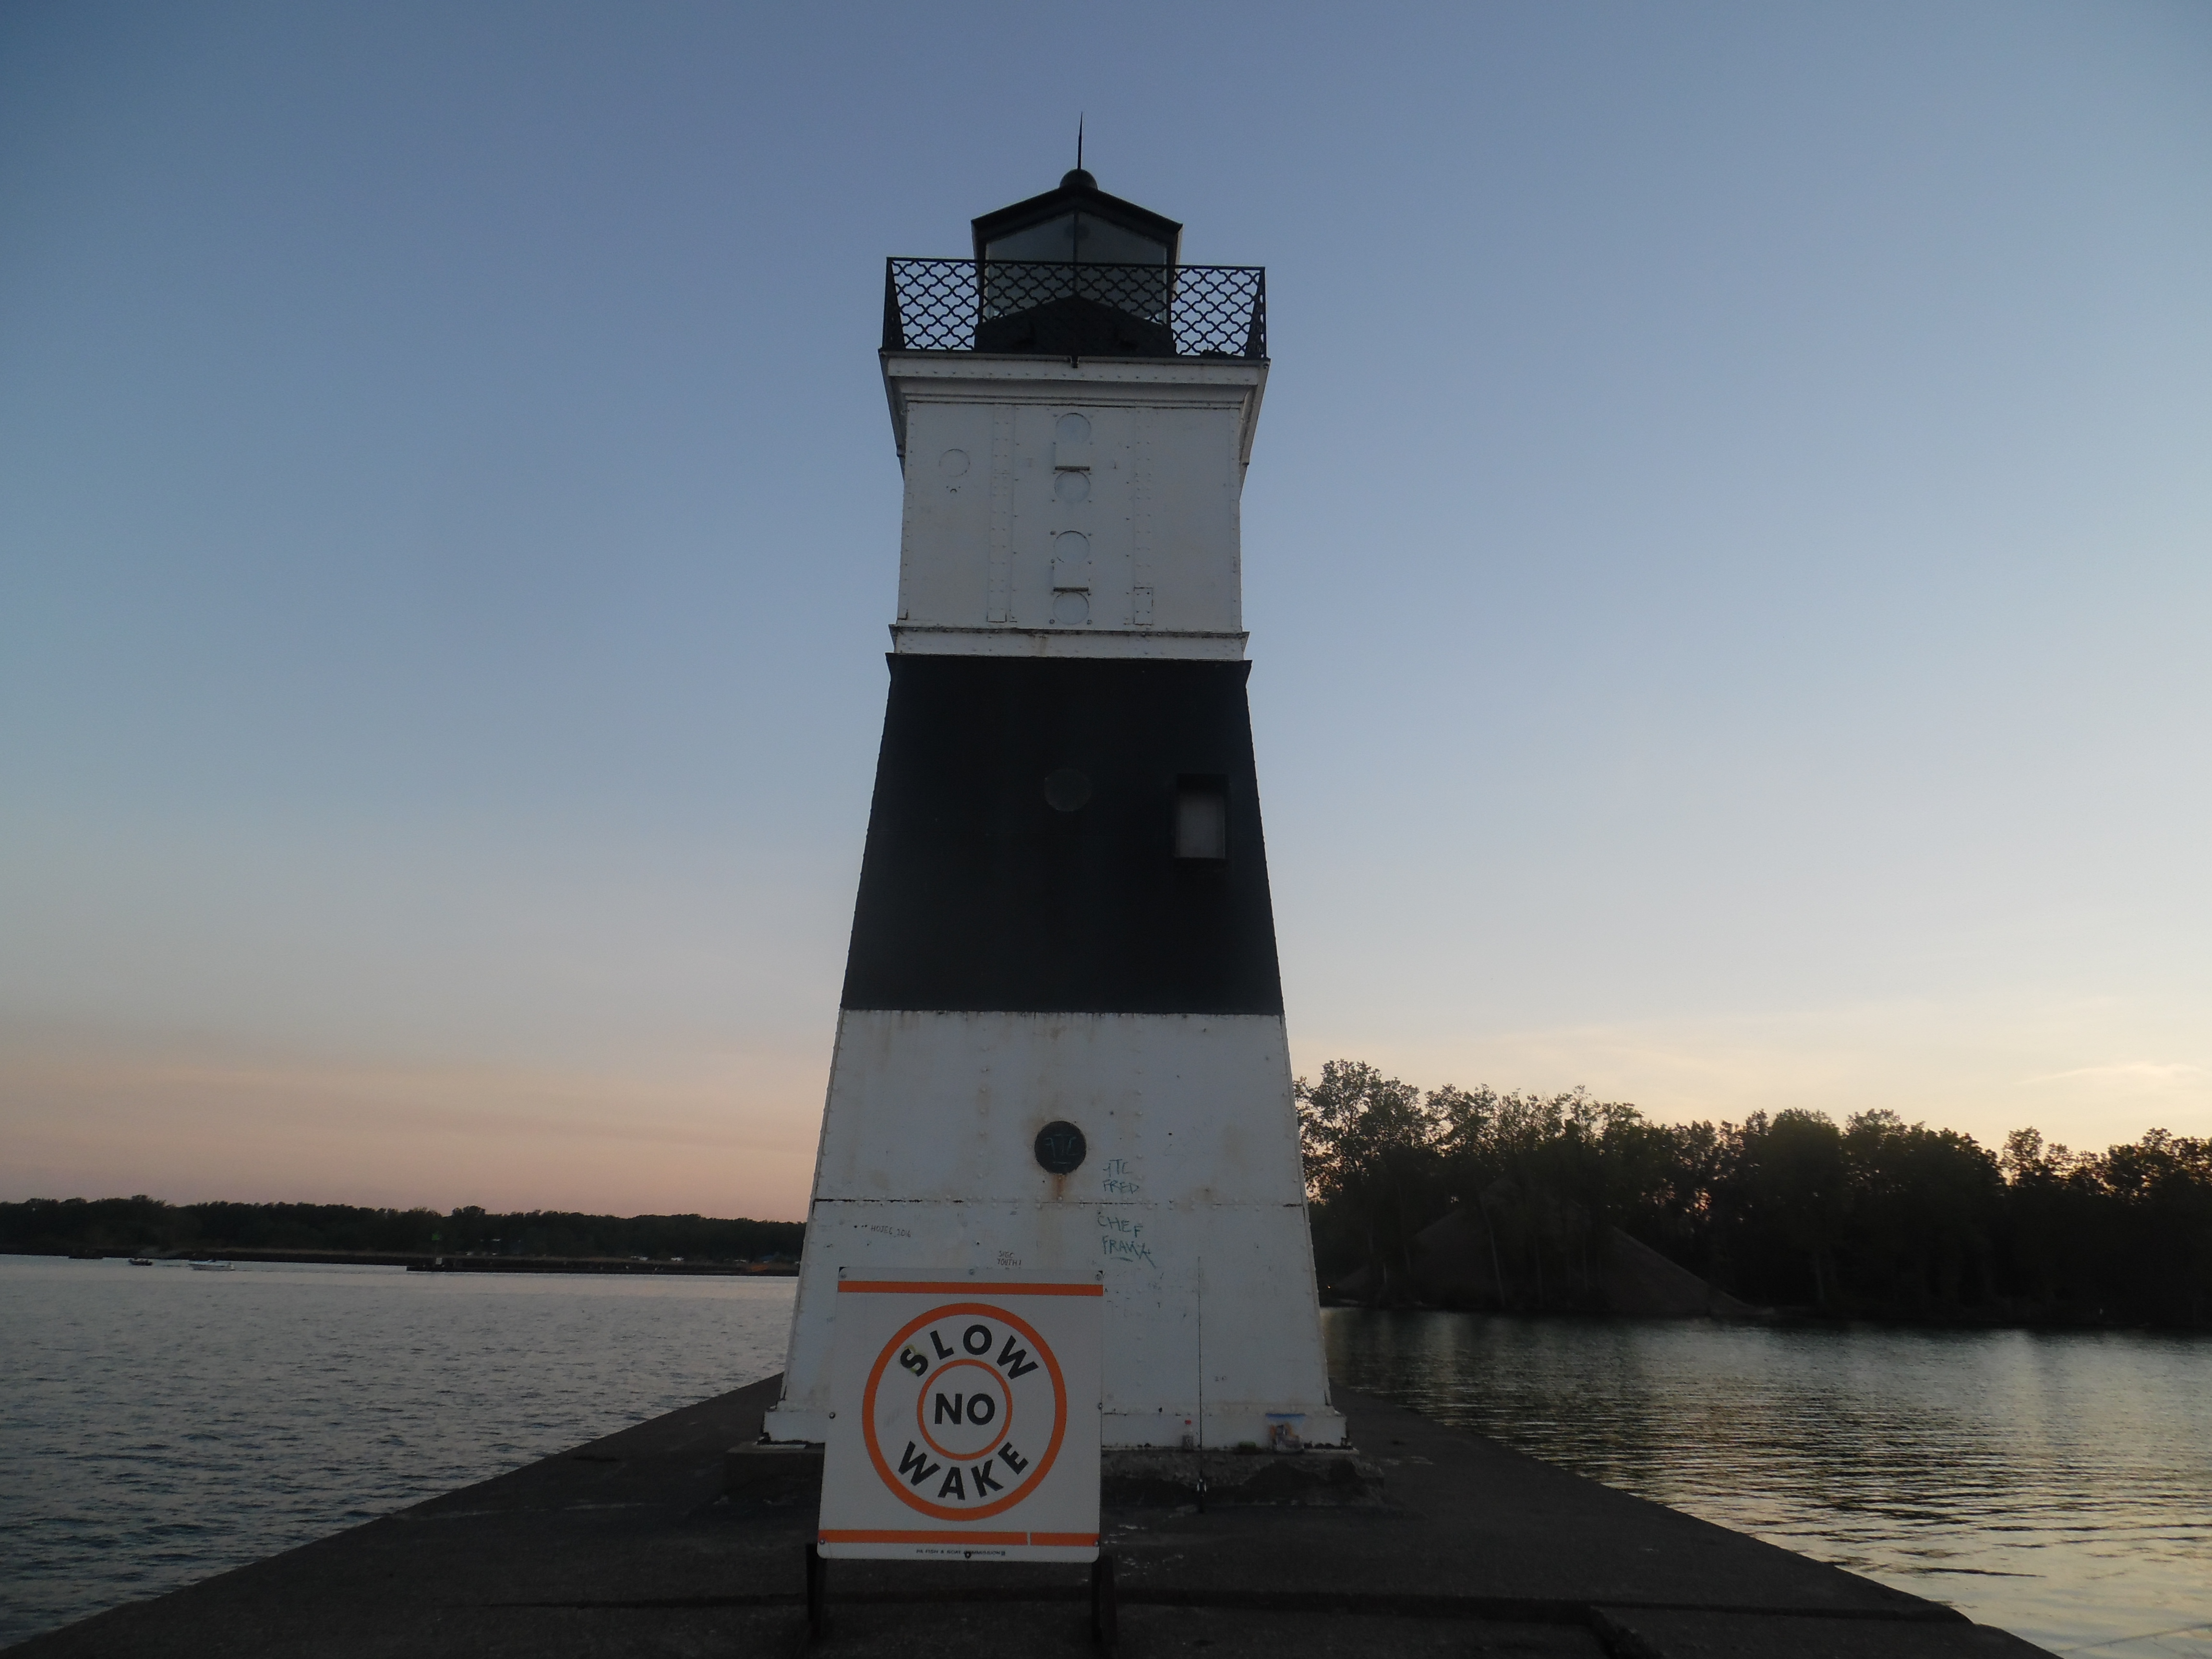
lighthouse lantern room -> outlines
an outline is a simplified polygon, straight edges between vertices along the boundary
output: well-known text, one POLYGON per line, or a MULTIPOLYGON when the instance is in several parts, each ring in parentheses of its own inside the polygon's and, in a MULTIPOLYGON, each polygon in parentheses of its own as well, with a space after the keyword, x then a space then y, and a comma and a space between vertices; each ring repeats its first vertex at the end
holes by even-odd
POLYGON ((783 1389, 767 1429, 777 1441, 824 1439, 839 1275, 1104 1273, 1103 1444, 1167 1448, 1341 1443, 1344 1421, 1328 1404, 1246 689, 1238 511, 1267 368, 1261 270, 1178 265, 1181 225, 1104 192, 1079 167, 1057 189, 974 221, 974 258, 889 261, 882 367, 904 481, 903 526, 886 709, 783 1389))

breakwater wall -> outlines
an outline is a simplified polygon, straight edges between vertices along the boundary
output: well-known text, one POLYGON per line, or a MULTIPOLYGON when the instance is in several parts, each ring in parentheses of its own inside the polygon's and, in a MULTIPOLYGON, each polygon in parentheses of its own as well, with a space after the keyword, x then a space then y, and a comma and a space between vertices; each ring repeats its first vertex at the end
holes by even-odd
MULTIPOLYGON (((1784 1654, 1815 1659, 1959 1659, 1967 1655, 2031 1656, 2042 1650, 1936 1603, 1618 1492, 1340 1386, 1334 1394, 1381 1486, 1358 1504, 1302 1504, 1297 1481, 1244 1483, 1278 1501, 1194 1501, 1165 1481, 1109 1491, 1103 1522, 1120 1580, 1121 1652, 1133 1659, 1203 1645, 1232 1654, 1579 1656, 1579 1659, 1725 1659, 1784 1654)), ((730 1449, 754 1443, 781 1380, 771 1378, 197 1585, 99 1615, 12 1649, 22 1659, 82 1659, 124 1653, 154 1659, 350 1659, 513 1652, 548 1659, 653 1653, 797 1653, 808 1650, 803 1565, 818 1496, 805 1480, 732 1482, 730 1449)), ((811 1652, 989 1656, 1091 1653, 1085 1569, 841 1560, 830 1565, 830 1626, 811 1652)))

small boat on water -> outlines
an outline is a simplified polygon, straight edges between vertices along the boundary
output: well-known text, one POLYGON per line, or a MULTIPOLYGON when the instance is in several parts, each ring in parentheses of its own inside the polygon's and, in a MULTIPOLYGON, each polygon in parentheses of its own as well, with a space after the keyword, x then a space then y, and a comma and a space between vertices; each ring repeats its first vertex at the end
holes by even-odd
POLYGON ((129 1265, 134 1266, 150 1266, 155 1265, 153 1260, 149 1258, 133 1256, 129 1259, 129 1265))
POLYGON ((232 1271, 234 1265, 230 1261, 216 1260, 191 1261, 188 1265, 193 1271, 232 1271))

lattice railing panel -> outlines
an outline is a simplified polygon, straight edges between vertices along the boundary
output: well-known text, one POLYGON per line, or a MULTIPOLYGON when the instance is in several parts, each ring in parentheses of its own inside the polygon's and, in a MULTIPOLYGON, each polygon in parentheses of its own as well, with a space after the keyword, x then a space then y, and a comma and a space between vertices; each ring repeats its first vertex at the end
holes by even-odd
POLYGON ((1073 298, 1107 307, 1148 325, 1147 338, 1164 325, 1175 356, 1266 357, 1264 268, 1067 264, 895 258, 888 262, 884 343, 885 350, 974 351, 978 325, 1016 317, 1073 298))

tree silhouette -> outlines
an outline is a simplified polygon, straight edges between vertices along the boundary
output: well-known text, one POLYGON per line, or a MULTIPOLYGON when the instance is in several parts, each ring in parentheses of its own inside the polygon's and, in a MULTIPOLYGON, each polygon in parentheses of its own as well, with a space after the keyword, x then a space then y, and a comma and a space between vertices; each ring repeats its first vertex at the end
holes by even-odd
POLYGON ((1934 1320, 2111 1322, 2202 1326, 2212 1322, 2212 1142, 2155 1131, 2100 1154, 2075 1153, 2023 1128, 1996 1155, 1964 1133, 1906 1121, 1886 1108, 1856 1113, 1840 1127, 1824 1114, 1790 1109, 1734 1122, 1653 1123, 1629 1103, 1598 1100, 1582 1089, 1549 1096, 1447 1085, 1425 1093, 1364 1063, 1342 1059, 1297 1085, 1317 1264, 1325 1283, 1354 1284, 1362 1300, 1397 1306, 1425 1297, 1418 1235, 1458 1210, 1488 1261, 1496 1307, 1527 1311, 1591 1308, 1614 1227, 1750 1304, 1838 1315, 1934 1320))

